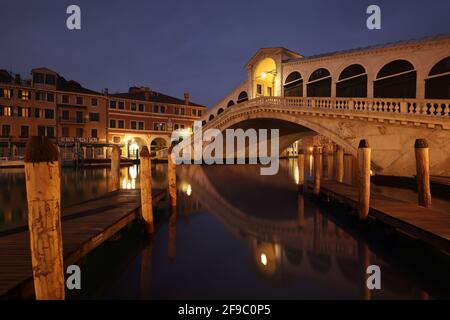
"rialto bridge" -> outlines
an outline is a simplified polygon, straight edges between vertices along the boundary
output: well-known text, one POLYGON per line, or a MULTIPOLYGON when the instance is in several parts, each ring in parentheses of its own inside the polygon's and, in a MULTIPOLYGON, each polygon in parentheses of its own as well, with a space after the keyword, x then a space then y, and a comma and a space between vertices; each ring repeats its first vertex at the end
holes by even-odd
POLYGON ((267 48, 259 50, 247 64, 248 79, 213 107, 202 120, 203 130, 214 128, 224 131, 228 128, 278 128, 280 132, 280 152, 294 142, 307 136, 320 135, 345 148, 346 152, 356 155, 359 139, 368 139, 372 150, 372 166, 375 173, 386 175, 410 176, 415 174, 414 143, 417 138, 426 138, 430 147, 431 174, 450 176, 450 36, 437 37, 308 57, 293 52, 284 48, 267 48))

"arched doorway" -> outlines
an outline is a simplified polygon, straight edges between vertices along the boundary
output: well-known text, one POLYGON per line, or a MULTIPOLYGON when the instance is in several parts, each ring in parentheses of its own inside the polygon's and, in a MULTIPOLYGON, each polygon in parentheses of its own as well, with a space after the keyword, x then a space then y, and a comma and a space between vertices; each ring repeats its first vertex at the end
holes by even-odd
POLYGON ((275 61, 271 58, 266 58, 259 62, 254 72, 254 78, 253 78, 255 97, 266 96, 274 96, 275 90, 275 81, 277 73, 277 67, 275 61))
POLYGON ((243 102, 248 101, 248 95, 246 91, 242 91, 239 95, 237 101, 238 104, 243 102))
POLYGON ((339 79, 336 83, 336 97, 367 97, 367 85, 368 77, 366 71, 364 67, 358 64, 354 64, 345 68, 340 74, 339 79))
POLYGON ((416 98, 416 83, 417 73, 412 64, 405 60, 396 60, 387 64, 378 72, 377 77, 374 83, 374 98, 416 98))
POLYGON ((425 99, 450 99, 450 57, 447 57, 436 64, 430 71, 429 76, 426 80, 425 99))
POLYGON ((287 97, 303 97, 303 81, 302 77, 300 73, 295 71, 295 72, 290 73, 286 79, 284 86, 284 96, 287 97))
POLYGON ((139 154, 142 149, 142 147, 146 145, 146 143, 144 139, 138 137, 134 137, 134 138, 129 139, 126 144, 127 157, 130 159, 139 159, 139 154))
POLYGON ((156 152, 164 149, 168 148, 168 145, 167 140, 161 137, 156 137, 158 138, 153 139, 150 146, 151 155, 154 156, 156 155, 156 152))
POLYGON ((314 71, 309 78, 307 86, 307 97, 331 97, 331 81, 332 81, 330 73, 327 69, 321 68, 314 71))

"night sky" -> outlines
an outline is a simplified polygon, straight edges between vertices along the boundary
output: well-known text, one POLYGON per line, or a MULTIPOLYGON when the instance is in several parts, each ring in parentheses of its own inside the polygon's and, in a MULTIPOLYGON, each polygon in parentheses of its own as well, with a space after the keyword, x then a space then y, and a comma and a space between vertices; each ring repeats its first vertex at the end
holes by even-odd
POLYGON ((0 67, 28 77, 32 67, 46 66, 58 72, 67 79, 74 79, 89 88, 99 91, 106 87, 112 92, 126 91, 130 85, 147 86, 154 90, 180 97, 188 90, 193 101, 211 106, 246 78, 245 64, 260 47, 285 47, 307 56, 317 54, 433 35, 450 33, 450 0, 407 1, 357 0, 309 0, 277 1, 223 0, 105 1, 84 0, 64 1, 45 1, 1 0, 0 13, 0 67), (66 7, 71 4, 80 5, 82 13, 82 30, 70 32, 66 27, 66 7), (366 8, 372 4, 380 5, 382 12, 382 31, 371 31, 366 28, 366 8))

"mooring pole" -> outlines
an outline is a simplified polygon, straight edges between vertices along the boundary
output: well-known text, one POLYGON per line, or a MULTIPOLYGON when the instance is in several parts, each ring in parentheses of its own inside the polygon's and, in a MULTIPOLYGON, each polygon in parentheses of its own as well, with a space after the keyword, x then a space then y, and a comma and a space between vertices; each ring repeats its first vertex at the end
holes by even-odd
POLYGON ((304 173, 305 167, 304 163, 305 159, 304 151, 303 149, 299 149, 298 152, 298 187, 300 192, 303 192, 304 188, 304 173))
POLYGON ((371 174, 370 176, 371 158, 371 148, 370 148, 367 140, 361 140, 358 149, 358 155, 359 187, 359 216, 360 220, 364 220, 368 217, 370 205, 370 182, 371 174))
POLYGON ((416 170, 416 174, 418 198, 418 203, 419 205, 427 208, 431 208, 432 202, 430 186, 430 178, 429 147, 427 141, 424 139, 417 139, 415 143, 416 170))
POLYGON ((322 162, 322 156, 321 147, 319 146, 314 146, 313 155, 314 153, 314 185, 313 192, 314 196, 319 196, 320 192, 321 182, 322 162))
POLYGON ((115 191, 120 189, 120 150, 119 146, 115 145, 112 147, 111 158, 111 174, 112 186, 112 190, 115 191))
POLYGON ((336 154, 336 181, 342 183, 344 178, 344 150, 342 146, 338 145, 337 147, 336 154))
POLYGON ((169 198, 170 206, 175 206, 176 208, 177 199, 177 195, 176 174, 176 168, 175 157, 172 153, 173 148, 174 144, 169 148, 168 153, 168 184, 169 198))
POLYGON ((147 147, 148 146, 144 146, 140 153, 140 175, 141 197, 141 208, 142 216, 144 220, 146 232, 150 234, 154 232, 153 217, 152 191, 152 185, 151 162, 150 153, 147 147))
POLYGON ((60 174, 59 154, 57 149, 47 137, 31 137, 28 141, 25 153, 25 174, 28 210, 28 223, 30 234, 30 242, 35 293, 36 300, 65 300, 65 290, 62 237, 61 229, 60 174))

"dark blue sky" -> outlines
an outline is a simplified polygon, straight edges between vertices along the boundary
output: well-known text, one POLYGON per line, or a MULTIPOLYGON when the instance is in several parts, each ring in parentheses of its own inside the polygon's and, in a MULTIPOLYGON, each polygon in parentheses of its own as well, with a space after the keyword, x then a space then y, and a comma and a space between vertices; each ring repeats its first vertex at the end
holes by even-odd
POLYGON ((185 91, 189 91, 193 101, 210 106, 218 101, 230 90, 242 82, 246 76, 244 66, 247 61, 260 47, 283 46, 307 56, 314 54, 439 34, 450 33, 450 0, 397 0, 393 1, 369 0, 274 0, 270 1, 260 0, 198 0, 124 1, 66 0, 12 1, 0 0, 0 67, 27 76, 32 67, 45 66, 55 70, 68 79, 78 80, 84 86, 97 90, 108 87, 110 92, 126 91, 129 85, 145 85, 155 90, 181 97, 185 91), (66 27, 66 7, 71 4, 80 5, 82 12, 82 31, 69 31, 66 27), (371 4, 380 5, 382 12, 382 31, 369 31, 366 27, 366 8, 371 4))

